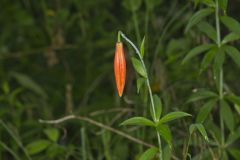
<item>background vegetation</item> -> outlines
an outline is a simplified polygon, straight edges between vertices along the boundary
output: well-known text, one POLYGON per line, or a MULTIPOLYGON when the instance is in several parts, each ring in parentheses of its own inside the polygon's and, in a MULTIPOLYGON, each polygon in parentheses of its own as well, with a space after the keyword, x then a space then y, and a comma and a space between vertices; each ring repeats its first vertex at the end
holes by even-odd
MULTIPOLYGON (((146 87, 141 88, 139 95, 136 88, 137 76, 131 62, 131 56, 135 54, 133 49, 126 44, 125 48, 127 63, 127 77, 123 98, 119 98, 116 90, 113 69, 114 52, 118 29, 122 30, 139 47, 145 35, 145 54, 144 58, 149 73, 152 92, 162 98, 164 115, 171 111, 183 111, 191 114, 192 116, 169 123, 168 125, 172 133, 172 150, 166 142, 162 141, 164 160, 173 159, 183 159, 189 153, 187 159, 240 159, 240 125, 240 85, 239 81, 240 69, 234 62, 239 63, 239 56, 225 56, 223 67, 224 73, 223 94, 229 96, 228 109, 219 114, 221 106, 226 106, 224 100, 212 105, 211 113, 204 112, 202 120, 196 119, 201 110, 209 101, 194 101, 207 98, 206 93, 196 95, 196 91, 207 89, 217 93, 219 89, 215 84, 212 64, 208 65, 201 71, 204 55, 196 56, 184 64, 182 62, 185 56, 194 48, 199 45, 212 43, 211 35, 215 32, 215 15, 203 16, 190 28, 189 24, 192 16, 200 10, 209 8, 214 10, 215 1, 209 0, 198 1, 180 0, 165 1, 161 0, 70 0, 66 1, 60 0, 47 1, 21 0, 16 1, 0 0, 0 21, 0 84, 1 88, 0 101, 0 159, 5 160, 19 159, 35 160, 52 159, 61 160, 65 159, 72 160, 129 160, 138 159, 147 148, 149 144, 156 146, 157 138, 154 132, 147 127, 131 126, 119 126, 120 123, 134 115, 150 117, 149 104, 146 87), (57 119, 72 114, 83 117, 83 119, 73 119, 60 123, 50 124, 40 123, 39 119, 50 120, 57 119), (200 132, 189 132, 189 127, 196 123, 205 126, 209 141, 200 135, 206 135, 200 132), (127 134, 138 139, 136 140, 128 139, 127 134), (224 122, 224 129, 220 125, 222 117, 224 122), (214 30, 209 29, 208 23, 213 26, 214 30), (143 145, 142 141, 148 143, 143 145)), ((232 33, 229 45, 239 48, 240 26, 236 21, 240 20, 239 13, 240 2, 236 0, 220 0, 219 16, 227 15, 237 20, 233 22, 220 19, 222 40, 227 34, 232 33)))

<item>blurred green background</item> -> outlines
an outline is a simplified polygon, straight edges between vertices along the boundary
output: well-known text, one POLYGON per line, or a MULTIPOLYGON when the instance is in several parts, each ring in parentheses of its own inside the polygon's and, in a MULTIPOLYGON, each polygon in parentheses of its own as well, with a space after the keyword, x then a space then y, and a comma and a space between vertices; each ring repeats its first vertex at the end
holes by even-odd
MULTIPOLYGON (((122 121, 133 115, 149 115, 146 90, 141 91, 138 96, 136 86, 136 74, 130 61, 130 56, 134 54, 131 48, 125 45, 125 52, 127 60, 127 78, 123 99, 118 97, 115 85, 113 70, 113 62, 115 45, 117 37, 117 31, 121 30, 139 46, 145 35, 145 59, 151 79, 151 86, 154 93, 162 97, 164 105, 164 113, 171 111, 181 110, 192 114, 194 118, 187 118, 170 124, 174 139, 173 154, 181 158, 182 152, 183 138, 188 135, 188 127, 194 120, 199 108, 198 104, 185 104, 195 88, 215 87, 210 71, 199 73, 200 59, 196 58, 185 65, 181 65, 182 59, 191 48, 204 41, 209 41, 195 29, 188 33, 183 33, 189 19, 196 10, 193 1, 185 0, 89 0, 18 0, 14 1, 0 0, 0 84, 1 88, 0 95, 0 160, 24 159, 41 160, 45 159, 62 160, 135 160, 147 147, 128 140, 123 137, 96 126, 80 120, 72 120, 56 125, 38 123, 40 119, 57 119, 72 113, 78 115, 85 116, 112 127, 152 144, 156 143, 156 136, 146 128, 118 126, 122 121)), ((240 70, 228 58, 225 64, 225 81, 236 94, 240 96, 240 70)), ((230 0, 227 13, 240 21, 239 11, 240 1, 230 0)), ((204 142, 199 136, 195 135, 195 142, 191 152, 195 155, 201 154, 200 149, 204 142)), ((164 147, 166 160, 171 155, 169 147, 164 147)), ((234 44, 239 47, 239 40, 234 44)), ((235 117, 239 117, 239 113, 235 113, 235 117)), ((226 33, 224 27, 222 32, 226 33)), ((217 115, 212 117, 218 119, 217 115)))

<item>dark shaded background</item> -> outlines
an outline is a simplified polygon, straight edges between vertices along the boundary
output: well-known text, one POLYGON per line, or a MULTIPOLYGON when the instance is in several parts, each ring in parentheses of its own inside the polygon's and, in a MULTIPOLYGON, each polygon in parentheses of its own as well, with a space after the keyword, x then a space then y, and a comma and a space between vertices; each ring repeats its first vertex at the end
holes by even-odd
MULTIPOLYGON (((1 88, 0 101, 0 117, 1 121, 0 134, 0 156, 2 160, 23 159, 39 160, 44 159, 77 159, 108 160, 116 160, 135 159, 146 148, 122 137, 90 124, 77 120, 71 120, 63 124, 49 125, 39 123, 37 119, 57 119, 73 112, 74 114, 89 117, 139 138, 152 144, 156 142, 156 136, 146 128, 126 127, 118 127, 122 121, 132 115, 149 115, 146 92, 142 91, 138 96, 136 92, 136 75, 130 62, 130 55, 134 54, 132 49, 125 45, 125 49, 127 61, 127 80, 123 98, 119 99, 116 91, 113 72, 113 60, 117 31, 121 30, 139 46, 142 39, 146 35, 145 60, 150 73, 152 89, 154 93, 161 95, 164 103, 164 112, 182 110, 193 114, 193 118, 177 121, 170 125, 174 139, 174 154, 181 156, 183 140, 188 134, 188 127, 199 109, 198 104, 186 104, 186 101, 191 94, 193 89, 206 87, 215 88, 210 71, 199 74, 200 59, 196 58, 186 65, 181 65, 182 59, 190 49, 203 41, 210 41, 194 29, 189 33, 184 33, 184 29, 190 17, 196 10, 192 2, 183 0, 159 1, 135 0, 131 1, 125 0, 121 1, 113 0, 54 0, 50 1, 44 0, 20 0, 16 1, 0 0, 0 84, 1 88), (29 144, 43 139, 37 147, 50 143, 47 147, 36 153, 28 154, 29 144), (15 159, 6 147, 16 154, 15 159)), ((240 70, 229 60, 225 64, 225 79, 230 88, 236 93, 240 94, 240 70)), ((240 1, 230 0, 227 13, 240 21, 239 13, 240 1)), ((196 136, 196 147, 192 149, 193 156, 199 153, 203 141, 196 136)), ((223 27, 222 35, 226 33, 226 28, 223 27)), ((235 45, 239 47, 239 40, 235 45)), ((214 23, 213 18, 208 19, 214 23)), ((213 118, 219 118, 213 114, 213 118)))

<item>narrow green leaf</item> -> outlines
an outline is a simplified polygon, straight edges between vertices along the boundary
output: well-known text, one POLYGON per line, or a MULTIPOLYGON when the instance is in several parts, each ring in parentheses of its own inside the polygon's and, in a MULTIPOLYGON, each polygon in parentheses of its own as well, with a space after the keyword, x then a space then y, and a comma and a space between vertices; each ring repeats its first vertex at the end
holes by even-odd
POLYGON ((220 90, 220 89, 223 85, 223 83, 220 78, 220 74, 225 60, 225 54, 224 49, 220 48, 217 51, 217 52, 214 59, 213 68, 213 72, 214 78, 213 76, 217 89, 220 90))
POLYGON ((215 2, 212 0, 201 0, 203 3, 209 7, 210 7, 214 8, 215 6, 215 2))
POLYGON ((144 84, 146 80, 145 78, 138 78, 137 81, 137 93, 139 93, 141 88, 144 84))
POLYGON ((10 90, 9 83, 5 81, 2 85, 3 92, 6 94, 9 94, 10 92, 10 90))
POLYGON ((231 132, 228 137, 226 142, 226 146, 228 146, 232 144, 237 141, 240 137, 240 126, 235 132, 231 132))
POLYGON ((48 128, 50 129, 45 129, 44 132, 49 139, 55 142, 58 140, 59 136, 59 130, 55 128, 48 128))
POLYGON ((132 125, 147 126, 155 126, 154 122, 146 118, 142 117, 135 117, 128 119, 121 123, 120 125, 132 125))
POLYGON ((212 0, 194 0, 194 8, 195 8, 199 5, 199 1, 200 2, 208 6, 209 7, 210 7, 214 8, 215 6, 215 2, 212 0))
POLYGON ((171 149, 169 145, 166 145, 163 150, 163 159, 166 160, 171 160, 172 156, 171 158, 172 154, 172 147, 171 149))
POLYGON ((141 61, 140 61, 137 59, 133 57, 131 58, 134 68, 136 71, 137 72, 142 76, 146 78, 147 78, 147 76, 146 72, 143 67, 141 61))
POLYGON ((146 6, 149 11, 153 10, 153 9, 163 2, 164 1, 154 0, 146 0, 144 1, 146 5, 146 6))
POLYGON ((227 8, 228 0, 219 0, 219 5, 225 12, 227 8))
POLYGON ((189 21, 185 30, 185 32, 186 32, 192 27, 202 20, 204 18, 214 12, 214 10, 209 8, 205 9, 203 9, 197 12, 193 15, 189 21))
POLYGON ((240 23, 236 20, 235 19, 228 16, 224 16, 220 18, 223 24, 231 31, 236 33, 240 35, 240 23))
POLYGON ((195 92, 194 92, 188 100, 187 102, 190 103, 188 102, 192 102, 208 98, 217 98, 218 96, 219 95, 213 92, 208 90, 203 89, 195 92))
POLYGON ((216 42, 216 39, 217 35, 216 31, 212 25, 205 21, 201 22, 197 25, 197 26, 199 30, 205 34, 211 39, 215 42, 216 42))
POLYGON ((216 102, 216 100, 210 100, 210 101, 204 104, 201 108, 198 114, 196 119, 196 123, 203 123, 211 111, 214 106, 216 102))
POLYGON ((130 11, 134 11, 133 12, 138 10, 140 7, 142 3, 142 0, 123 0, 122 3, 124 7, 125 8, 130 11))
POLYGON ((231 109, 227 102, 225 100, 221 100, 220 105, 220 112, 221 116, 223 119, 228 129, 232 132, 234 131, 235 125, 234 117, 231 109))
POLYGON ((147 149, 141 156, 139 160, 152 160, 158 151, 158 149, 154 147, 147 149))
POLYGON ((229 55, 236 64, 240 67, 240 54, 239 50, 234 47, 230 46, 231 45, 228 45, 224 46, 224 48, 225 52, 229 55))
POLYGON ((8 152, 12 155, 15 160, 21 160, 19 156, 9 147, 4 143, 1 141, 0 142, 0 146, 2 151, 4 151, 8 152))
POLYGON ((214 49, 211 49, 205 54, 201 64, 201 72, 205 70, 211 63, 213 61, 214 57, 216 54, 217 49, 216 48, 212 48, 214 49))
POLYGON ((232 148, 230 149, 229 150, 230 154, 234 157, 235 160, 239 160, 240 154, 240 149, 238 148, 232 148))
POLYGON ((214 66, 213 64, 214 69, 216 72, 220 71, 220 70, 222 67, 224 63, 225 59, 225 54, 224 50, 220 49, 217 51, 217 53, 214 60, 214 66))
POLYGON ((226 98, 233 103, 234 103, 234 106, 237 112, 240 114, 240 97, 238 97, 235 95, 229 95, 231 96, 227 96, 226 98))
POLYGON ((145 42, 145 35, 141 43, 140 50, 141 56, 144 57, 145 47, 144 48, 145 42))
POLYGON ((161 118, 159 122, 159 124, 168 122, 176 119, 188 116, 192 116, 190 114, 183 112, 172 112, 170 113, 169 113, 161 118))
POLYGON ((224 37, 223 41, 222 39, 222 44, 226 44, 226 43, 234 41, 240 39, 240 36, 238 34, 231 32, 233 33, 230 33, 224 37))
POLYGON ((182 62, 183 64, 190 60, 192 58, 202 53, 207 50, 208 50, 216 45, 210 44, 202 44, 204 45, 200 45, 194 48, 189 52, 188 53, 184 58, 182 62))
POLYGON ((162 124, 161 124, 157 126, 157 130, 159 133, 164 139, 168 144, 170 147, 171 149, 172 147, 172 136, 170 128, 166 125, 162 124))
POLYGON ((207 133, 203 125, 199 123, 195 123, 197 124, 191 124, 189 128, 190 136, 193 132, 193 131, 197 129, 206 141, 210 141, 208 139, 207 133))
POLYGON ((35 141, 31 143, 26 146, 26 149, 30 155, 33 155, 41 152, 47 148, 50 144, 51 143, 47 140, 39 140, 35 141))
POLYGON ((153 98, 155 106, 155 111, 157 120, 159 120, 161 116, 162 110, 162 106, 161 99, 156 95, 154 95, 153 98))
POLYGON ((21 73, 13 72, 11 74, 12 78, 13 77, 24 87, 31 90, 37 94, 44 98, 48 97, 47 96, 44 90, 34 81, 29 77, 26 75, 21 73))

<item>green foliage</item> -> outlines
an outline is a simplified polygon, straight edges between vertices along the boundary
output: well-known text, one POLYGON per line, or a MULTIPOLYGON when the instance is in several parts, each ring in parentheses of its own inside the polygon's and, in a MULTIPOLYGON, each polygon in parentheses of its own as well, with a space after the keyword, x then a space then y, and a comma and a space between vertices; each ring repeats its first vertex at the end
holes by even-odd
POLYGON ((156 116, 156 119, 159 120, 161 116, 162 110, 162 103, 160 98, 156 95, 155 96, 154 94, 153 99, 155 106, 156 111, 155 109, 156 116))
POLYGON ((51 143, 47 140, 42 140, 44 139, 40 140, 39 140, 32 142, 26 146, 27 152, 31 155, 33 155, 41 152, 45 150, 50 144, 51 143))
POLYGON ((198 46, 192 49, 183 60, 182 62, 183 64, 190 60, 192 58, 204 52, 205 51, 206 51, 214 47, 216 45, 210 44, 205 44, 198 46))
POLYGON ((224 25, 231 31, 237 33, 239 36, 240 34, 240 30, 239 26, 240 28, 240 23, 234 19, 228 16, 225 16, 221 17, 221 20, 224 25))
POLYGON ((145 37, 144 37, 141 43, 140 50, 141 56, 144 57, 145 47, 144 48, 145 42, 145 37))
POLYGON ((190 135, 193 135, 191 134, 195 131, 193 130, 198 130, 199 132, 203 137, 206 141, 209 141, 206 130, 205 129, 203 125, 198 123, 194 124, 191 124, 189 128, 190 135))
POLYGON ((203 89, 199 90, 193 93, 189 99, 188 98, 188 102, 192 102, 204 99, 211 98, 217 98, 218 96, 217 94, 213 92, 206 89, 203 89))
POLYGON ((163 124, 159 124, 157 127, 157 130, 164 139, 168 144, 171 149, 172 147, 172 134, 169 127, 167 125, 163 124))
POLYGON ((208 16, 212 13, 214 12, 214 10, 210 8, 206 8, 208 9, 204 9, 200 10, 193 15, 189 21, 185 29, 186 32, 201 21, 202 19, 208 16))
POLYGON ((141 125, 146 126, 155 126, 154 122, 153 122, 150 120, 146 118, 142 117, 133 117, 129 119, 128 119, 121 123, 121 125, 138 125, 143 126, 141 125))
POLYGON ((183 112, 172 112, 170 113, 169 113, 161 118, 159 121, 159 124, 164 123, 177 119, 188 116, 192 116, 190 114, 183 112))
POLYGON ((146 78, 138 78, 137 81, 137 93, 139 93, 141 88, 142 88, 146 80, 144 79, 146 78))
POLYGON ((0 47, 0 160, 42 160, 46 159, 63 160, 128 160, 157 160, 162 153, 163 160, 178 159, 220 159, 237 160, 240 156, 239 144, 240 136, 240 97, 239 80, 240 54, 239 50, 240 26, 238 14, 239 1, 219 0, 166 1, 160 0, 129 0, 117 1, 105 0, 33 1, 16 1, 0 0, 0 22, 1 26, 0 47), (124 48, 127 66, 124 94, 122 98, 118 98, 115 89, 113 69, 114 49, 116 41, 116 32, 121 29, 136 45, 140 54, 136 56, 135 51, 130 44, 121 37, 124 48), (71 114, 82 117, 79 119, 60 119, 71 114), (38 119, 51 120, 52 124, 44 124, 38 119), (152 92, 153 104, 149 93, 149 87, 152 92), (161 140, 159 148, 158 134, 161 140), (142 64, 141 57, 145 65, 142 64), (155 112, 156 120, 153 115, 155 112))
POLYGON ((212 109, 215 105, 216 104, 216 100, 214 99, 212 100, 210 100, 203 105, 199 111, 198 115, 197 113, 196 123, 203 123, 205 120, 209 115, 212 109))
POLYGON ((50 129, 45 129, 44 132, 48 138, 54 142, 56 142, 59 138, 59 131, 57 129, 53 128, 48 128, 50 129))
POLYGON ((147 75, 144 68, 143 67, 140 60, 137 59, 133 57, 131 58, 132 62, 132 63, 134 67, 134 68, 136 71, 138 73, 142 76, 146 78, 147 76, 147 75))
POLYGON ((141 156, 139 160, 151 160, 153 157, 154 159, 154 157, 156 154, 158 150, 157 148, 150 148, 146 150, 141 156))

